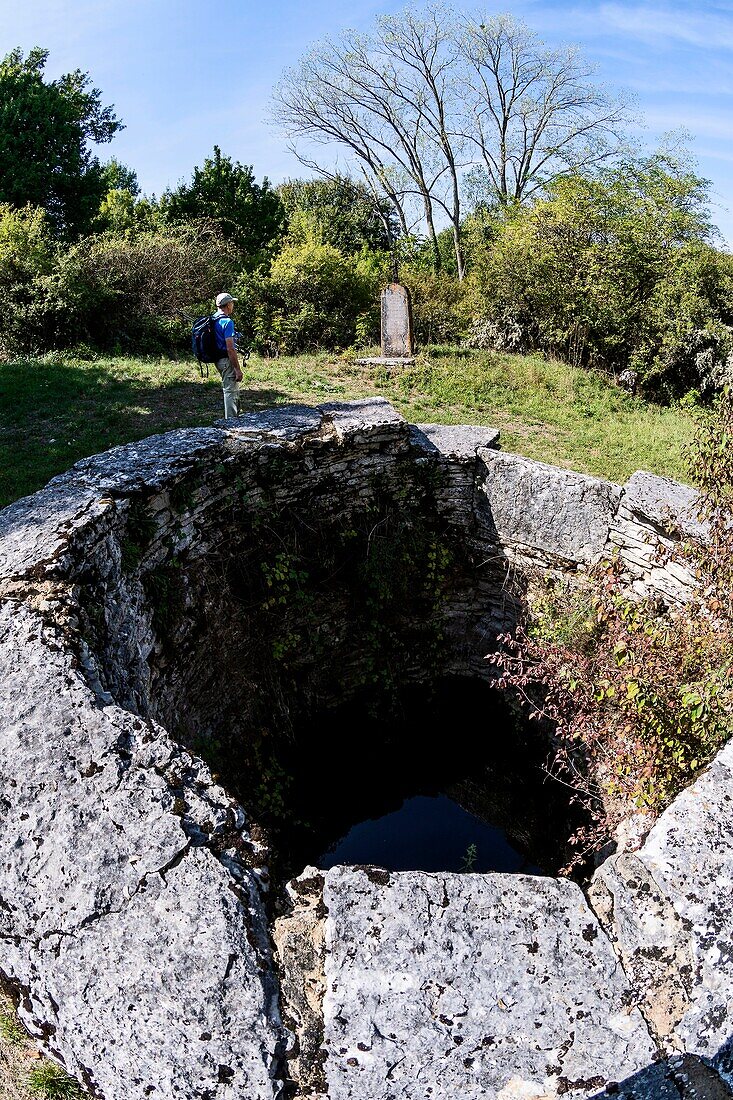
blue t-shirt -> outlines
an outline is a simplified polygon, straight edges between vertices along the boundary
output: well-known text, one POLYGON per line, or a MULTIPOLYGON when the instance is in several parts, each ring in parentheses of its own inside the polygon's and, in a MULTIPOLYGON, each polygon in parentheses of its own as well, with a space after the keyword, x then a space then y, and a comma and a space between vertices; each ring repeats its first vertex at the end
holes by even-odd
POLYGON ((217 311, 214 315, 214 328, 217 345, 223 356, 229 355, 226 348, 226 338, 235 339, 235 329, 233 319, 217 309, 217 311))

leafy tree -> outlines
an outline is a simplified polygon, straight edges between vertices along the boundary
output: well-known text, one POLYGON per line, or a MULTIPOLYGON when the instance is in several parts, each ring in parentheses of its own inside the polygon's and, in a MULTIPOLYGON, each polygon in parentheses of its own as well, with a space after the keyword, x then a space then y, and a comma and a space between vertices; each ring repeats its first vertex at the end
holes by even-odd
POLYGON ((56 257, 56 250, 45 211, 37 207, 16 208, 7 204, 0 204, 0 351, 7 355, 32 349, 40 339, 38 308, 39 279, 52 272, 56 257))
POLYGON ((126 190, 135 198, 139 198, 141 190, 136 172, 131 168, 123 164, 113 157, 102 166, 102 177, 106 192, 113 190, 126 190))
POLYGON ((160 201, 161 212, 171 222, 177 223, 200 219, 216 222, 224 236, 235 244, 245 256, 248 267, 252 268, 261 262, 279 236, 284 222, 284 211, 279 197, 265 178, 260 186, 255 182, 253 170, 222 155, 219 147, 215 145, 213 158, 207 158, 202 168, 195 167, 190 184, 182 182, 175 190, 165 192, 160 201))
POLYGON ((289 180, 278 187, 277 192, 291 222, 295 215, 302 214, 311 227, 319 233, 325 243, 332 245, 346 255, 354 254, 364 247, 376 250, 388 250, 400 232, 397 215, 389 200, 377 196, 364 184, 345 176, 337 175, 326 179, 302 180, 289 180))
POLYGON ((166 227, 157 204, 146 197, 136 198, 132 192, 125 188, 116 188, 108 191, 101 203, 98 216, 95 220, 94 228, 103 232, 131 235, 138 232, 149 232, 166 227))
POLYGON ((497 345, 540 348, 578 363, 615 371, 631 366, 638 371, 649 392, 673 392, 702 386, 704 377, 714 375, 714 361, 726 358, 729 342, 725 328, 731 322, 730 263, 709 243, 710 223, 707 208, 707 184, 681 159, 665 152, 606 169, 592 177, 573 175, 552 182, 547 197, 508 212, 502 221, 490 224, 483 244, 477 237, 474 282, 477 292, 476 312, 494 326, 497 345), (512 327, 520 329, 522 339, 509 339, 512 327))
POLYGON ((132 231, 137 227, 136 208, 135 198, 129 190, 122 188, 113 188, 108 191, 100 204, 99 214, 96 225, 104 231, 110 231, 117 234, 132 231))
POLYGON ((90 77, 78 69, 53 81, 43 79, 48 51, 36 47, 25 57, 20 49, 15 49, 0 62, 0 201, 20 207, 30 204, 44 208, 56 233, 65 237, 76 237, 90 226, 106 188, 103 171, 89 144, 107 142, 123 127, 110 107, 102 107, 100 90, 90 87, 90 77))

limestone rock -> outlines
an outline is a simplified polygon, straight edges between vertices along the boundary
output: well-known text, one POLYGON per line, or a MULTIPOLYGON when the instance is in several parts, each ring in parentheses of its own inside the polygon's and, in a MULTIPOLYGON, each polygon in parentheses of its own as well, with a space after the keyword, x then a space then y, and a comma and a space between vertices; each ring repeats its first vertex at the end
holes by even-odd
POLYGON ((696 1056, 679 1056, 655 1063, 624 1081, 610 1086, 593 1096, 590 1100, 732 1100, 733 1094, 713 1069, 696 1056))
POLYGON ((205 766, 177 747, 159 726, 96 698, 54 630, 31 611, 7 602, 0 606, 0 672, 4 701, 0 724, 0 805, 4 814, 0 839, 2 968, 24 991, 20 1018, 75 1075, 101 1091, 106 1100, 142 1100, 152 1092, 162 1098, 208 1096, 215 1100, 251 1095, 263 1099, 275 1095, 276 1053, 281 1034, 264 931, 265 920, 257 872, 246 865, 257 862, 257 851, 249 844, 242 812, 212 780, 205 766))
POLYGON ((240 417, 217 421, 216 425, 233 431, 240 435, 251 433, 258 439, 274 439, 282 441, 294 441, 309 433, 319 429, 323 420, 320 410, 309 406, 288 405, 252 413, 242 414, 240 417))
POLYGON ((586 565, 599 560, 605 549, 611 520, 616 510, 621 492, 620 487, 604 480, 549 466, 517 455, 489 449, 478 452, 485 467, 478 486, 477 509, 479 517, 499 543, 525 547, 572 562, 586 565))
POLYGON ((324 967, 325 953, 325 932, 323 898, 323 875, 314 868, 309 868, 286 888, 293 908, 287 917, 276 920, 273 935, 278 955, 282 1002, 284 1007, 285 1022, 292 1032, 294 1040, 288 1054, 290 1077, 298 1082, 300 1095, 321 1094, 326 1087, 323 1071, 325 1056, 323 1049, 323 1004, 326 980, 324 967))
POLYGON ((182 429, 176 432, 150 437, 140 442, 112 448, 106 452, 80 461, 67 472, 53 479, 39 492, 15 502, 0 512, 0 579, 11 578, 31 572, 35 575, 57 575, 62 569, 74 544, 75 532, 84 531, 88 539, 90 528, 111 508, 113 496, 132 493, 142 488, 151 491, 173 481, 206 455, 214 462, 225 444, 226 434, 214 429, 182 429))
POLYGON ((611 857, 596 872, 590 898, 613 939, 630 977, 645 1000, 647 1017, 668 1047, 699 1056, 716 1066, 729 1084, 733 1084, 733 1061, 728 1051, 733 1027, 733 954, 730 947, 733 937, 733 746, 729 743, 696 782, 676 799, 655 824, 642 848, 636 853, 611 857))
POLYGON ((384 398, 374 397, 352 402, 328 402, 319 407, 335 431, 337 439, 342 442, 355 436, 366 438, 376 435, 388 435, 393 437, 406 439, 410 429, 403 417, 384 398))
POLYGON ((428 451, 433 451, 447 458, 461 463, 474 464, 478 448, 497 448, 500 434, 498 429, 466 425, 419 424, 412 427, 411 436, 413 443, 428 451))
POLYGON ((335 868, 324 874, 325 949, 324 1046, 328 1100, 403 1100, 431 1098, 590 1097, 609 1081, 628 1077, 650 1064, 655 1048, 610 944, 575 884, 525 876, 389 873, 370 868, 335 868))
MULTIPOLYGON (((306 1095, 373 1100, 416 1097, 507 1100, 614 1095, 622 1100, 725 1095, 719 1073, 733 1080, 729 1014, 733 993, 731 749, 667 811, 638 852, 616 857, 597 874, 593 900, 627 971, 627 977, 578 889, 568 883, 508 876, 437 876, 339 868, 294 888, 293 912, 276 931, 291 1038, 281 1024, 265 908, 263 855, 238 805, 151 715, 182 735, 219 728, 222 691, 209 655, 217 648, 223 603, 211 603, 206 568, 215 555, 223 577, 232 545, 246 554, 263 508, 322 517, 377 507, 379 492, 431 486, 436 534, 456 538, 474 564, 444 599, 452 673, 486 675, 485 654, 498 633, 516 621, 520 599, 506 588, 507 569, 520 557, 567 576, 619 544, 638 592, 685 590, 691 579, 656 560, 654 545, 664 536, 663 499, 684 512, 692 498, 640 473, 620 487, 499 452, 492 429, 428 425, 414 429, 381 397, 359 402, 285 407, 249 415, 220 428, 173 431, 84 460, 44 489, 0 513, 0 811, 0 965, 23 991, 22 1018, 50 1051, 107 1100, 267 1100, 275 1095, 285 1047, 306 1095), (680 1051, 681 1062, 651 1065, 655 1045, 635 1003, 640 1003, 655 1034, 680 1051), (177 612, 167 634, 154 614, 167 580, 175 589, 177 612)), ((230 703, 236 721, 257 685, 253 673, 230 703)))
POLYGON ((697 516, 699 493, 690 487, 666 478, 643 471, 638 471, 631 476, 624 488, 623 505, 634 517, 664 533, 672 527, 680 530, 685 537, 705 538, 708 526, 700 521, 697 516))

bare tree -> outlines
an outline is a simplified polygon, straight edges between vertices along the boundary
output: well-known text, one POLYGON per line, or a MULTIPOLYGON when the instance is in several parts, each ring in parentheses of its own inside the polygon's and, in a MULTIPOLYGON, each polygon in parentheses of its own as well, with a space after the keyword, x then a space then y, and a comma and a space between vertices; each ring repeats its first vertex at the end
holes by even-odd
POLYGON ((461 237, 461 170, 467 166, 464 158, 466 141, 457 128, 454 112, 461 101, 461 60, 459 46, 454 30, 454 16, 444 4, 431 4, 419 14, 409 8, 400 14, 378 19, 378 43, 381 56, 394 58, 397 63, 400 83, 396 94, 402 99, 406 112, 420 118, 421 126, 418 132, 424 143, 423 156, 439 166, 443 185, 434 189, 432 200, 448 217, 452 230, 458 277, 463 280, 465 270, 461 237))
POLYGON ((307 138, 311 143, 327 145, 335 144, 343 146, 349 155, 361 164, 366 174, 393 203, 398 214, 402 231, 407 235, 410 229, 402 191, 395 175, 390 149, 382 140, 369 110, 354 98, 348 73, 348 52, 329 40, 307 54, 295 68, 286 71, 274 91, 273 119, 284 126, 291 136, 291 149, 304 165, 325 175, 332 175, 298 146, 298 138, 307 138))
POLYGON ((618 148, 622 128, 628 120, 627 106, 590 82, 591 69, 573 48, 548 50, 526 26, 507 15, 482 20, 458 16, 439 0, 422 9, 409 8, 396 15, 379 17, 370 36, 347 30, 339 39, 326 39, 283 75, 274 92, 273 116, 291 135, 291 147, 304 165, 324 172, 315 155, 304 153, 299 142, 339 146, 376 189, 394 203, 405 235, 421 222, 432 247, 436 269, 442 265, 437 233, 441 221, 451 226, 459 279, 464 273, 461 227, 464 185, 480 176, 486 197, 505 205, 527 199, 564 171, 588 169, 603 162, 618 148))
POLYGON ((528 199, 554 179, 570 171, 586 171, 601 164, 618 150, 623 132, 631 119, 626 101, 591 83, 592 67, 583 61, 575 46, 549 50, 527 26, 506 14, 482 20, 463 18, 461 30, 461 51, 470 72, 466 85, 466 116, 463 133, 478 149, 490 195, 503 205, 528 199))
POLYGON ((275 90, 273 115, 297 141, 291 146, 303 164, 318 167, 296 144, 303 136, 316 143, 337 143, 349 151, 396 206, 404 233, 415 227, 410 204, 417 199, 437 266, 442 265, 437 238, 436 207, 445 212, 453 223, 461 273, 459 167, 454 145, 464 139, 451 134, 446 115, 446 96, 455 66, 455 47, 450 25, 444 27, 443 9, 435 7, 422 18, 409 11, 400 16, 379 18, 374 36, 346 32, 336 41, 329 39, 318 46, 294 68, 286 72, 275 90))

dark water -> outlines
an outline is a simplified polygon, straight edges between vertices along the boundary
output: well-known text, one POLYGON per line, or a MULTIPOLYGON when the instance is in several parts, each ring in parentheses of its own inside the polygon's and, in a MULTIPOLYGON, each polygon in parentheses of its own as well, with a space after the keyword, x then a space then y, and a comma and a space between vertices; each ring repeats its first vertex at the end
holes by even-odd
POLYGON ((324 870, 340 864, 374 864, 392 871, 422 870, 429 872, 451 871, 544 873, 513 847, 502 829, 491 825, 467 811, 445 794, 431 796, 422 795, 406 799, 398 810, 380 817, 360 822, 316 860, 316 866, 324 870))
POLYGON ((477 681, 446 680, 427 688, 421 686, 403 697, 397 714, 375 716, 371 697, 321 713, 299 727, 279 765, 289 781, 278 811, 268 816, 255 815, 269 833, 274 858, 273 873, 283 880, 297 874, 309 863, 325 869, 336 864, 368 863, 394 870, 552 873, 566 861, 566 839, 576 826, 565 788, 548 780, 545 768, 547 748, 535 725, 521 724, 498 692, 477 681))

